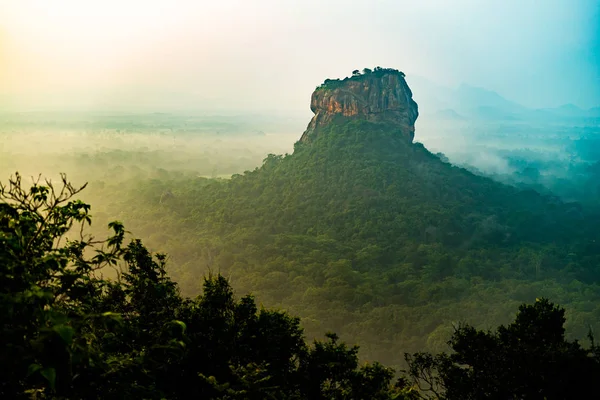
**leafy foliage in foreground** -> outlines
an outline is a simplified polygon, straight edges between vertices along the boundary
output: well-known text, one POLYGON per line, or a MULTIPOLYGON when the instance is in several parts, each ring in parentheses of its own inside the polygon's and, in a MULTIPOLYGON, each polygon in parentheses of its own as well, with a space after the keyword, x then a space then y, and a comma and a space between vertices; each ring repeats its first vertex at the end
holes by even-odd
POLYGON ((461 326, 454 333, 449 343, 453 351, 449 354, 443 353, 436 355, 421 353, 406 356, 409 365, 408 374, 421 390, 421 398, 456 400, 481 399, 542 399, 549 400, 590 398, 594 391, 593 384, 600 376, 600 347, 595 345, 590 332, 592 344, 588 350, 575 341, 567 341, 564 336, 565 310, 552 304, 546 299, 539 299, 532 305, 522 305, 514 322, 506 326, 501 326, 494 332, 477 330, 468 325, 461 326))
POLYGON ((49 182, 36 182, 30 190, 24 190, 19 175, 6 186, 0 186, 0 329, 0 397, 4 398, 177 399, 193 397, 209 399, 391 399, 414 398, 416 391, 391 384, 394 371, 377 364, 358 366, 357 347, 347 347, 332 333, 325 340, 306 345, 298 319, 283 312, 258 309, 251 296, 236 300, 227 281, 221 276, 205 278, 203 294, 195 299, 181 298, 177 286, 165 273, 165 256, 153 256, 137 239, 124 246, 125 231, 120 223, 109 224, 114 234, 101 242, 82 234, 84 224, 90 224, 89 205, 73 199, 81 190, 70 185, 63 176, 63 186, 57 189, 49 182), (124 271, 114 280, 103 279, 102 274, 109 267, 124 271), (66 237, 74 232, 81 232, 77 238, 66 237))

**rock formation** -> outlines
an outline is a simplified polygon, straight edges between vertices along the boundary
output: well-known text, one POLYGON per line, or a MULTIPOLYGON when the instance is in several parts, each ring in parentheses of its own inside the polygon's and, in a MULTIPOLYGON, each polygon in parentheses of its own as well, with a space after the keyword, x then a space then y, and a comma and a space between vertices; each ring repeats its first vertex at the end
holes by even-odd
POLYGON ((334 122, 340 122, 345 120, 360 119, 378 123, 385 123, 398 130, 401 135, 411 142, 414 137, 414 124, 418 116, 418 108, 416 102, 412 98, 412 93, 405 80, 402 72, 392 69, 377 68, 373 71, 366 69, 364 75, 354 71, 353 76, 342 80, 327 80, 313 92, 311 100, 311 109, 314 115, 300 141, 306 143, 312 142, 323 128, 334 122))

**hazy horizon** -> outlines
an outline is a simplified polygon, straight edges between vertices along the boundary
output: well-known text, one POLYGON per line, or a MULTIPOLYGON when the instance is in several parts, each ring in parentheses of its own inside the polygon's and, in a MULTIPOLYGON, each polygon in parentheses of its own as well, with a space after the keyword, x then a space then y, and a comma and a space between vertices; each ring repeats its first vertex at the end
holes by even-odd
POLYGON ((314 87, 327 78, 348 76, 353 69, 378 66, 402 69, 408 77, 423 77, 440 85, 451 87, 467 84, 495 91, 506 98, 532 108, 555 107, 569 103, 585 108, 600 107, 600 0, 546 1, 542 9, 534 0, 481 4, 475 1, 460 1, 450 4, 444 1, 363 1, 352 3, 337 1, 256 1, 226 0, 218 2, 164 1, 107 1, 90 3, 68 0, 51 2, 24 0, 16 2, 0 0, 0 111, 82 111, 167 112, 201 110, 216 112, 249 113, 279 112, 283 114, 310 115, 309 99, 314 87))

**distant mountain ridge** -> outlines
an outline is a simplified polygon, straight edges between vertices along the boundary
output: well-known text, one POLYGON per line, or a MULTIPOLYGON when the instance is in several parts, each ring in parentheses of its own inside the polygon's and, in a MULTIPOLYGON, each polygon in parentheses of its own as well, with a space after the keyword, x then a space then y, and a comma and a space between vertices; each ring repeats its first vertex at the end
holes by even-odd
POLYGON ((416 94, 416 99, 420 106, 421 113, 425 116, 432 117, 439 115, 440 111, 450 109, 459 114, 469 118, 493 120, 505 119, 518 120, 523 120, 545 118, 600 118, 600 107, 595 107, 588 109, 583 109, 573 104, 566 104, 558 107, 548 108, 532 108, 524 106, 514 101, 505 98, 496 92, 491 90, 466 84, 462 84, 455 88, 451 88, 440 85, 421 77, 408 77, 408 81, 416 94))

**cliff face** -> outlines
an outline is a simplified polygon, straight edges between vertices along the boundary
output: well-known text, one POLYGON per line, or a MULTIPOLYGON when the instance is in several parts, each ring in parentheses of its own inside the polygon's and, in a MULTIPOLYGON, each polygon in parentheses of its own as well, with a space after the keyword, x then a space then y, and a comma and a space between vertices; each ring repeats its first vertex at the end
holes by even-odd
POLYGON ((323 127, 327 126, 335 121, 357 119, 362 119, 373 122, 385 123, 398 128, 399 134, 405 137, 407 141, 412 142, 414 135, 414 124, 418 116, 418 108, 412 97, 412 93, 404 78, 404 74, 398 71, 385 69, 355 76, 341 80, 327 81, 313 92, 311 100, 311 109, 314 115, 300 141, 307 143, 313 141, 323 127))

